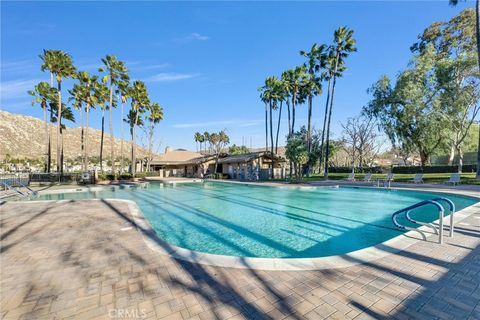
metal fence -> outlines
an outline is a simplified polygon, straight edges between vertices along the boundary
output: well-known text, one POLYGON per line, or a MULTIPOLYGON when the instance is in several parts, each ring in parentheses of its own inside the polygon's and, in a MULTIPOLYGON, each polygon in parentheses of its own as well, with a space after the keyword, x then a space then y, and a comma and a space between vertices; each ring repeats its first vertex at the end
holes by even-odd
POLYGON ((80 173, 14 173, 0 174, 0 181, 5 182, 15 187, 23 185, 30 185, 30 183, 67 183, 90 184, 95 184, 95 172, 82 172, 80 173))
POLYGON ((11 186, 16 187, 21 187, 25 185, 28 186, 30 181, 29 178, 29 173, 9 173, 7 174, 1 174, 0 177, 0 182, 5 183, 11 186))

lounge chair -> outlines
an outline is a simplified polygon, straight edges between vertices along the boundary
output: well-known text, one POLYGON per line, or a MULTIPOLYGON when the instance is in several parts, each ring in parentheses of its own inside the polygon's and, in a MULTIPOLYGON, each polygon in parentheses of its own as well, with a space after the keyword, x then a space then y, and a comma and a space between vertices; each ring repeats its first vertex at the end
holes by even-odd
POLYGON ((353 181, 351 182, 355 181, 355 173, 351 172, 353 173, 350 173, 348 177, 345 179, 343 180, 349 181, 353 181))
POLYGON ((459 185, 460 183, 461 175, 458 173, 453 173, 450 177, 450 179, 444 183, 449 184, 453 184, 453 186, 459 185))
POLYGON ((377 182, 377 186, 380 186, 380 182, 383 182, 384 187, 386 187, 388 183, 388 186, 389 188, 391 183, 394 179, 394 175, 393 173, 389 173, 384 179, 378 179, 377 182))
POLYGON ((423 175, 425 174, 421 173, 417 173, 412 181, 410 182, 418 184, 423 183, 423 175))
POLYGON ((362 181, 365 182, 371 182, 372 177, 372 173, 366 173, 366 174, 363 179, 362 181))

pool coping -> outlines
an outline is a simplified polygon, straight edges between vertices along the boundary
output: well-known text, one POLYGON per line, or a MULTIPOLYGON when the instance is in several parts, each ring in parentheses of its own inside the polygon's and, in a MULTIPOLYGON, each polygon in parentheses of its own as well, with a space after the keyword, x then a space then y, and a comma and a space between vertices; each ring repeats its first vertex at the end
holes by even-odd
MULTIPOLYGON (((126 203, 134 224, 147 246, 154 251, 184 261, 219 267, 276 271, 295 271, 317 270, 349 267, 375 260, 406 249, 421 240, 418 230, 433 235, 430 228, 423 226, 407 232, 376 245, 340 255, 311 258, 265 258, 232 256, 204 253, 179 247, 168 243, 159 237, 150 224, 137 204, 133 200, 105 198, 106 199, 86 199, 81 201, 104 201, 126 203)), ((480 201, 455 213, 454 218, 454 225, 473 214, 480 211, 480 201)), ((97 187, 70 189, 45 191, 40 194, 47 194, 69 192, 92 191, 99 191, 113 187, 111 186, 95 186, 97 187)), ((471 195, 461 190, 455 190, 450 194, 462 195, 474 198, 480 199, 480 195, 471 195)), ((71 200, 36 200, 40 202, 62 202, 71 200)), ((443 221, 445 226, 449 226, 450 217, 446 216, 443 221)), ((437 242, 437 236, 426 238, 430 242, 437 242)), ((430 190, 415 189, 415 190, 430 193, 435 193, 430 190)), ((268 186, 264 184, 246 183, 252 185, 268 186)), ((446 189, 436 193, 449 193, 446 189)), ((444 237, 448 237, 448 233, 444 231, 444 237)), ((439 218, 432 223, 438 224, 439 218)), ((131 188, 139 186, 126 185, 131 188)), ((25 203, 31 203, 36 201, 32 200, 25 203)), ((280 185, 279 187, 291 187, 280 185)), ((125 186, 113 186, 119 188, 125 186)), ((303 186, 291 186, 297 188, 303 186)), ((390 188, 394 190, 398 188, 390 188)))

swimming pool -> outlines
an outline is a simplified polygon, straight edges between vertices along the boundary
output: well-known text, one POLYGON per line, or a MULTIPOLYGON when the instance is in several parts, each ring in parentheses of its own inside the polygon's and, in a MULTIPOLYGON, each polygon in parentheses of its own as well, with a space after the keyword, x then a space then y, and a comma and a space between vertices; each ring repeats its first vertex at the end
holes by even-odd
MULTIPOLYGON (((304 258, 333 256, 376 245, 403 233, 392 224, 391 216, 396 210, 440 195, 421 192, 350 187, 330 188, 321 187, 303 188, 273 187, 213 182, 196 183, 166 184, 151 183, 145 188, 122 189, 110 188, 100 191, 47 194, 38 197, 44 200, 110 198, 133 200, 140 208, 152 227, 160 238, 173 245, 198 252, 230 256, 272 258, 304 258)), ((438 219, 438 212, 430 207, 423 207, 412 212, 412 217, 421 221, 430 222, 438 219)), ((474 198, 450 194, 446 196, 454 202, 458 211, 477 202, 474 198)))

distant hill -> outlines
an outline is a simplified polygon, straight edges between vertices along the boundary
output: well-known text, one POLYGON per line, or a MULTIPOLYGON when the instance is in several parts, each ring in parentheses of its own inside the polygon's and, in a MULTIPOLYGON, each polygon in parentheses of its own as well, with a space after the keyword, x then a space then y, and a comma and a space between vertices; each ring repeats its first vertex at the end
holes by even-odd
MULTIPOLYGON (((45 132, 43 120, 36 118, 3 111, 0 111, 0 159, 4 159, 7 154, 12 158, 35 159, 39 159, 44 157, 45 140, 45 132)), ((67 128, 64 132, 64 155, 66 159, 74 159, 81 156, 81 128, 67 128)), ((101 131, 96 129, 89 128, 88 137, 87 139, 89 155, 93 157, 99 156, 100 148, 101 131)), ((104 158, 108 160, 110 153, 110 135, 105 132, 104 141, 104 158)), ((51 124, 52 140, 52 158, 55 159, 56 153, 56 126, 51 124)), ((124 157, 130 158, 130 142, 124 139, 124 157)), ((121 148, 121 139, 115 138, 115 155, 119 157, 121 148)), ((137 152, 139 156, 147 153, 145 149, 138 147, 137 152)), ((125 128, 125 132, 128 132, 128 128, 125 128)))

